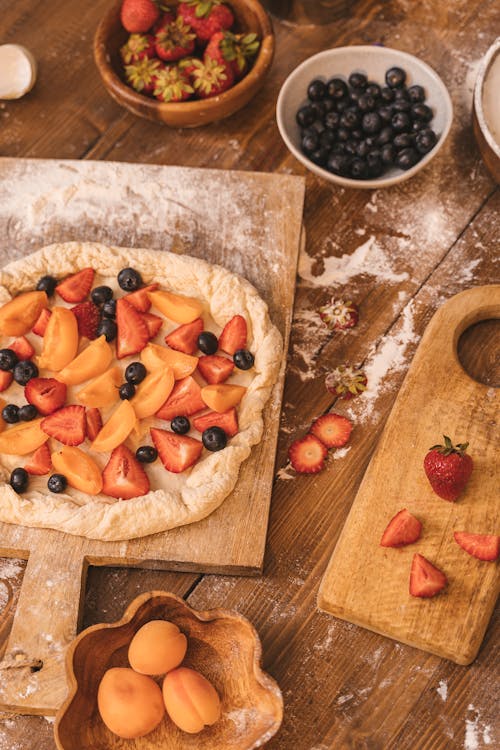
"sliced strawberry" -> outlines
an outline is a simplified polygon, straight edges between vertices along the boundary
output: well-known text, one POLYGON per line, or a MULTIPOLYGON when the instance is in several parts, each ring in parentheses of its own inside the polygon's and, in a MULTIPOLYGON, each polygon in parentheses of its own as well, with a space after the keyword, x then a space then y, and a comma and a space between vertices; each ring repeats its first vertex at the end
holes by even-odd
POLYGON ((204 324, 202 318, 198 318, 190 323, 182 325, 173 331, 164 338, 167 345, 176 350, 187 354, 192 355, 197 351, 198 347, 197 341, 199 336, 204 329, 204 324))
POLYGON ((146 312, 147 313, 141 313, 141 316, 147 326, 149 339, 150 340, 156 336, 162 326, 164 322, 162 318, 154 314, 146 312))
POLYGON ((73 303, 82 302, 87 296, 91 289, 94 277, 94 270, 91 268, 85 268, 80 271, 66 278, 56 286, 56 291, 66 302, 73 303))
POLYGON ((158 283, 155 283, 148 286, 143 287, 134 292, 125 295, 124 298, 135 308, 142 313, 148 312, 151 306, 151 302, 148 296, 148 292, 154 291, 159 287, 158 283))
POLYGON ((15 352, 19 360, 23 361, 30 359, 34 356, 35 352, 34 348, 31 344, 24 336, 20 336, 13 341, 8 347, 15 352))
POLYGON ((380 541, 380 545, 384 547, 401 547, 413 543, 419 539, 421 534, 422 526, 421 522, 406 509, 402 509, 390 521, 385 530, 380 541))
POLYGON ((201 397, 201 388, 191 375, 177 381, 170 395, 166 401, 156 414, 159 419, 170 420, 177 416, 190 416, 206 408, 206 405, 201 397))
POLYGON ((78 405, 71 405, 62 408, 46 417, 40 424, 41 429, 50 436, 69 446, 75 446, 80 444, 85 440, 86 430, 85 407, 78 405))
POLYGON ((29 474, 36 475, 44 475, 48 473, 52 470, 52 463, 50 451, 47 443, 45 443, 37 449, 33 454, 29 462, 24 467, 29 474))
POLYGON ((454 538, 458 545, 464 549, 467 553, 476 558, 483 561, 494 561, 499 557, 500 551, 500 536, 496 535, 486 535, 478 534, 462 531, 454 531, 454 538))
POLYGON ((420 554, 416 553, 413 558, 411 567, 409 587, 409 593, 413 596, 427 598, 432 597, 444 589, 447 583, 447 579, 443 572, 430 563, 425 557, 420 554))
POLYGON ((238 431, 238 423, 236 410, 234 407, 232 409, 221 413, 213 411, 195 418, 193 421, 193 427, 201 433, 206 429, 210 427, 217 426, 224 430, 224 431, 228 437, 234 436, 238 431))
POLYGON ((182 435, 155 428, 150 428, 151 436, 160 458, 165 468, 172 473, 180 473, 194 464, 200 456, 203 448, 203 443, 196 439, 186 435, 182 435))
POLYGON ((103 493, 109 496, 121 499, 128 499, 145 495, 149 492, 150 486, 148 477, 142 466, 131 451, 124 445, 120 445, 113 450, 109 460, 103 471, 103 493))
POLYGON ((143 318, 136 308, 132 305, 124 297, 117 300, 116 307, 116 321, 118 330, 117 334, 116 345, 117 356, 119 359, 140 352, 145 347, 149 340, 148 328, 143 318))
POLYGON ((43 337, 50 317, 51 316, 51 312, 48 308, 44 308, 41 312, 35 324, 32 329, 32 332, 39 336, 43 337))
POLYGON ((62 407, 66 403, 67 386, 54 378, 32 378, 25 387, 24 392, 25 397, 28 402, 36 407, 40 414, 46 416, 51 414, 62 407))
POLYGON ((4 391, 9 387, 13 380, 13 375, 11 371, 6 371, 0 370, 0 392, 4 391))
POLYGON ((226 324, 219 338, 219 348, 228 354, 233 355, 239 349, 246 349, 247 341, 247 326, 245 318, 240 315, 236 315, 226 324))
POLYGON ((91 407, 86 409, 85 413, 86 423, 86 434, 89 440, 94 441, 103 426, 102 415, 97 407, 91 407))
POLYGON ((333 413, 328 413, 316 419, 311 428, 311 433, 314 435, 328 448, 336 447, 336 448, 345 446, 349 439, 352 431, 353 426, 349 419, 343 416, 333 413))
POLYGON ((100 320, 100 312, 98 307, 91 301, 85 301, 71 308, 77 319, 78 329, 79 334, 91 340, 95 339, 97 330, 100 320))
POLYGON ((224 382, 230 376, 234 369, 234 363, 225 357, 217 355, 201 356, 198 361, 198 369, 205 380, 210 384, 216 384, 224 382))
POLYGON ((327 448, 317 437, 309 433, 303 438, 292 443, 288 451, 288 455, 293 468, 300 473, 316 473, 320 471, 324 468, 324 460, 327 454, 327 448))

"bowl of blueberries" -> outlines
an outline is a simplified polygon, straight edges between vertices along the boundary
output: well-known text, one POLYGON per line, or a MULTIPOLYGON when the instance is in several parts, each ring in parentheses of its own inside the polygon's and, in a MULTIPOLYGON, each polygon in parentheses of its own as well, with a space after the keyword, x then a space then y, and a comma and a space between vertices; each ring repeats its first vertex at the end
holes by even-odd
POLYGON ((279 131, 286 145, 298 160, 314 173, 330 181, 346 187, 371 188, 388 187, 407 180, 429 163, 442 147, 449 132, 453 117, 453 108, 449 94, 442 80, 430 66, 409 53, 377 45, 337 47, 323 51, 305 60, 286 79, 279 93, 276 112, 279 131))

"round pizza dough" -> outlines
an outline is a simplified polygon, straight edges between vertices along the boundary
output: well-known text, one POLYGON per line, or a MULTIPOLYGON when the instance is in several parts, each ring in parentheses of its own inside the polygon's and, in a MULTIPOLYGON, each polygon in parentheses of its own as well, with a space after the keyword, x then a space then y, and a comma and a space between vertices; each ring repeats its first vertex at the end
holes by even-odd
POLYGON ((130 500, 115 500, 103 495, 92 497, 70 491, 60 495, 32 490, 19 495, 8 484, 9 472, 0 460, 0 521, 28 526, 49 528, 104 541, 124 540, 148 535, 200 520, 215 510, 234 488, 242 462, 249 456, 252 446, 260 441, 263 428, 262 412, 278 375, 282 353, 282 338, 269 317, 267 305, 248 281, 224 268, 189 256, 149 250, 106 246, 96 243, 67 242, 50 245, 31 255, 9 264, 0 271, 0 305, 17 293, 33 290, 39 278, 46 274, 63 277, 90 266, 102 277, 114 278, 123 267, 136 267, 140 272, 146 285, 157 281, 162 289, 200 299, 206 307, 207 313, 221 329, 235 314, 244 315, 248 325, 248 346, 255 356, 254 374, 238 410, 239 431, 222 451, 209 454, 204 451, 200 460, 190 469, 174 477, 165 470, 165 487, 130 500))

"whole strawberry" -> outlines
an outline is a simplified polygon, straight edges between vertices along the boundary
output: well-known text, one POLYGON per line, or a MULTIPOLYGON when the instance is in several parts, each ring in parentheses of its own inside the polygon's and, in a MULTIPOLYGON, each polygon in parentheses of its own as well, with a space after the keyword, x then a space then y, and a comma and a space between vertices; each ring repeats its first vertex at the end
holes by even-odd
POLYGON ((245 34, 236 34, 227 30, 223 30, 215 33, 211 38, 205 50, 204 59, 210 58, 215 60, 220 63, 228 63, 232 69, 235 79, 238 80, 245 74, 249 66, 249 61, 257 53, 260 43, 255 33, 245 34))
POLYGON ((234 76, 230 67, 226 64, 220 64, 213 59, 208 59, 204 62, 197 60, 193 60, 193 69, 191 73, 191 80, 197 97, 204 99, 216 96, 222 93, 233 85, 234 81, 234 76))
POLYGON ((155 45, 156 53, 162 60, 170 62, 176 61, 192 53, 195 47, 195 35, 190 26, 184 23, 183 18, 179 17, 173 21, 161 25, 157 28, 155 36, 155 45))
POLYGON ((367 378, 364 372, 351 366, 345 364, 339 366, 327 374, 325 380, 325 385, 328 391, 334 394, 336 397, 348 400, 364 392, 367 386, 367 378))
POLYGON ((138 92, 142 94, 152 94, 154 90, 157 77, 164 66, 158 59, 149 59, 145 58, 135 63, 125 66, 125 76, 128 83, 138 92))
POLYGON ((424 470, 434 492, 440 497, 451 502, 455 501, 464 490, 472 472, 473 466, 472 458, 465 452, 468 446, 468 442, 454 446, 449 436, 444 436, 444 445, 435 445, 431 447, 424 459, 424 470))
POLYGON ((176 102, 183 101, 189 98, 193 95, 194 91, 187 74, 182 71, 177 65, 164 66, 156 78, 153 94, 159 100, 165 102, 176 102))
POLYGON ((157 4, 152 0, 123 0, 120 13, 121 22, 124 28, 131 33, 144 32, 148 31, 158 19, 160 16, 160 11, 157 4))
POLYGON ((231 28, 234 22, 234 16, 230 8, 219 0, 186 0, 178 5, 178 16, 182 17, 185 23, 192 27, 195 32, 198 39, 203 44, 207 43, 216 32, 231 28))
POLYGON ((155 50, 154 37, 149 34, 139 34, 135 33, 130 35, 126 43, 121 47, 120 52, 123 61, 127 65, 137 62, 143 59, 150 59, 154 57, 156 53, 155 50))

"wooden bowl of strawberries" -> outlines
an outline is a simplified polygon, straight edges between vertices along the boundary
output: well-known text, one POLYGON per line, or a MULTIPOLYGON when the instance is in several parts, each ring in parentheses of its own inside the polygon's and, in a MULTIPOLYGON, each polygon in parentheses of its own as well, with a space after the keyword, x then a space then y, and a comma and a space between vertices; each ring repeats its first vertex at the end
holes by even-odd
POLYGON ((274 56, 274 36, 269 16, 258 0, 191 0, 169 2, 168 7, 159 0, 119 0, 106 14, 98 26, 94 40, 94 57, 105 86, 115 100, 137 115, 175 127, 196 127, 228 117, 248 103, 262 86, 274 56))

